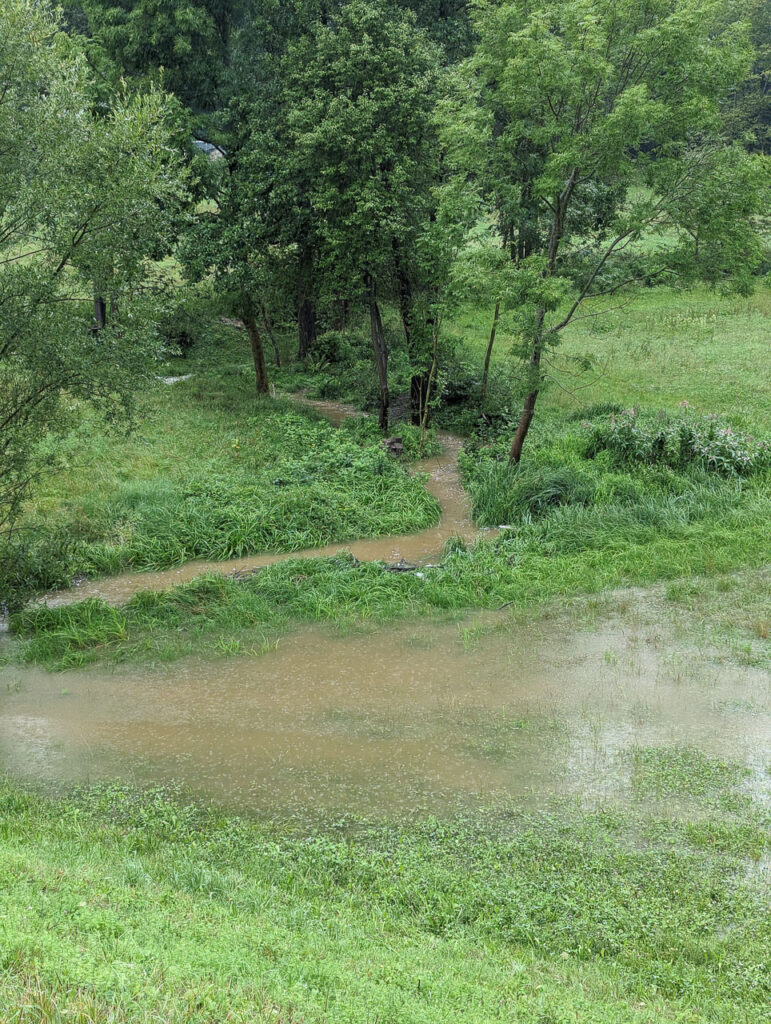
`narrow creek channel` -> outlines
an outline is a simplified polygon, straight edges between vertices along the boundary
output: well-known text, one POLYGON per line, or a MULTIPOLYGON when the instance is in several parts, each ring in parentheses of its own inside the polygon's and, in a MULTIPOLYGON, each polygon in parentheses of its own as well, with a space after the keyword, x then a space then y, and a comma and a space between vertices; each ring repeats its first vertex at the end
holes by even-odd
MULTIPOLYGON (((770 683, 767 672, 735 663, 678 632, 660 590, 617 593, 590 613, 567 609, 522 623, 503 613, 411 622, 351 635, 316 626, 299 628, 260 657, 187 658, 168 665, 98 667, 63 673, 9 666, 0 669, 0 767, 15 777, 46 786, 120 778, 140 785, 180 783, 197 797, 238 811, 272 815, 441 813, 510 802, 539 805, 553 796, 589 802, 628 800, 634 791, 634 751, 639 748, 683 746, 756 765, 756 790, 768 784, 770 683)), ((445 437, 443 454, 420 465, 443 509, 440 526, 413 536, 332 545, 316 551, 215 563, 196 562, 160 573, 139 573, 86 584, 54 599, 72 600, 94 595, 119 604, 140 588, 166 588, 204 571, 247 569, 285 558, 350 550, 359 558, 418 561, 435 558, 448 535, 477 536, 457 473, 457 441, 445 437)), ((321 410, 342 416, 337 406, 321 410)))
MULTIPOLYGON (((349 550, 360 561, 374 561, 420 563, 439 558, 445 541, 454 536, 468 542, 483 534, 492 535, 493 531, 480 529, 473 524, 468 497, 460 482, 458 468, 458 455, 463 439, 443 432, 439 436, 442 449, 440 454, 420 461, 415 465, 415 471, 427 474, 426 488, 436 498, 441 510, 440 522, 435 526, 414 534, 334 543, 321 547, 277 554, 259 554, 223 561, 194 561, 156 572, 136 572, 84 582, 79 586, 45 595, 44 602, 53 606, 95 597, 101 598, 112 604, 123 604, 138 590, 160 590, 185 582, 203 573, 218 572, 225 574, 248 571, 292 558, 325 557, 349 550)), ((312 407, 336 424, 357 412, 352 408, 339 403, 304 400, 302 404, 312 407)))

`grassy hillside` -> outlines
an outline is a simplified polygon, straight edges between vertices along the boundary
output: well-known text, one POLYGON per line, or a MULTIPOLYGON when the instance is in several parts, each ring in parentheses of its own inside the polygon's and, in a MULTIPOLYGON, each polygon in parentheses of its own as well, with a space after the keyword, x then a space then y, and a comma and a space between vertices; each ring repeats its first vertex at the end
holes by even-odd
POLYGON ((536 814, 506 813, 449 822, 296 834, 196 810, 158 793, 141 795, 117 786, 55 803, 2 789, 0 1017, 9 1024, 140 1022, 362 1022, 525 1021, 542 1024, 651 1024, 661 1022, 758 1022, 767 1020, 771 934, 759 871, 768 836, 768 819, 741 790, 743 768, 672 747, 635 753, 633 802, 629 808, 588 813, 559 807, 536 814), (681 803, 676 819, 645 810, 652 793, 681 803))

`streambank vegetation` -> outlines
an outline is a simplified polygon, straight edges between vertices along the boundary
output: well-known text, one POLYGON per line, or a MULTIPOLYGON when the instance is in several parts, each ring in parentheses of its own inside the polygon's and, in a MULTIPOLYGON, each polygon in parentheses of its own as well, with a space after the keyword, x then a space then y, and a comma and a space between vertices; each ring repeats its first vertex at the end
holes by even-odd
POLYGON ((3 0, 0 22, 0 705, 0 986, 0 1020, 15 1024, 516 1021, 532 1024, 767 1021, 769 1000, 768 789, 769 542, 771 530, 768 237, 768 7, 753 0, 487 0, 483 2, 152 0, 3 0), (341 646, 359 636, 375 711, 364 713, 341 646), (179 777, 201 755, 221 789, 181 789, 179 777), (322 800, 325 771, 344 793, 343 810, 322 800), (280 656, 303 645, 299 675, 284 674, 280 656), (238 818, 232 789, 262 793, 238 818), (527 740, 542 760, 522 786, 527 740), (74 789, 97 763, 107 783, 74 789), (440 522, 452 502, 459 533, 447 536, 440 522), (439 800, 447 764, 457 802, 439 800))

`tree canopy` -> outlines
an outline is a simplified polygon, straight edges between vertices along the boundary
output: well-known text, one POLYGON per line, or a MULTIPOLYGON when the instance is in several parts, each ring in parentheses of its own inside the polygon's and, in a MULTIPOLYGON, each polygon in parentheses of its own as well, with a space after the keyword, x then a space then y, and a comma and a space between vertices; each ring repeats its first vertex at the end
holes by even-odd
POLYGON ((49 439, 66 426, 73 402, 86 401, 113 415, 126 412, 153 340, 126 299, 146 274, 145 258, 170 246, 176 221, 172 215, 185 197, 178 158, 166 124, 165 97, 154 91, 138 97, 116 97, 106 116, 96 116, 90 109, 89 68, 81 52, 60 30, 53 12, 28 0, 7 0, 0 13, 0 66, 4 85, 0 97, 0 351, 0 524, 11 522, 35 473, 54 453, 49 439), (108 330, 97 331, 92 322, 93 295, 107 295, 120 314, 108 330))
POLYGON ((537 0, 529 4, 480 2, 474 10, 477 50, 458 72, 456 103, 450 104, 446 138, 458 164, 482 192, 495 214, 502 242, 517 267, 519 282, 518 318, 523 370, 523 408, 511 450, 512 461, 518 462, 544 379, 543 357, 587 302, 598 316, 597 298, 615 295, 630 282, 700 276, 714 283, 745 285, 762 258, 750 217, 762 204, 763 167, 742 150, 725 146, 721 106, 746 77, 752 57, 748 24, 726 16, 734 5, 713 0, 569 0, 537 0), (715 205, 715 193, 730 179, 729 202, 715 205), (645 236, 661 239, 661 244, 639 246, 645 236))

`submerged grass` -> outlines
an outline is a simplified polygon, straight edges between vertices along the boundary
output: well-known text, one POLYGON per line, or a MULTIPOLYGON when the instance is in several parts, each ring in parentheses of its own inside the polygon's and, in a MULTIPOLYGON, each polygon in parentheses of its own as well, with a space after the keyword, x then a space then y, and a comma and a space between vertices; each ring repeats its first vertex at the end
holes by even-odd
POLYGON ((111 787, 52 802, 6 786, 0 790, 0 866, 3 940, 0 979, 0 1017, 9 1024, 48 1024, 59 1020, 165 1022, 259 1021, 354 1022, 532 1021, 541 1024, 702 1021, 758 1023, 767 1019, 771 934, 762 881, 743 858, 763 856, 769 823, 755 807, 721 817, 647 818, 634 810, 587 813, 566 807, 534 813, 510 812, 400 826, 288 830, 220 816, 179 802, 164 794, 111 787))
MULTIPOLYGON (((573 804, 378 827, 350 821, 289 827, 225 817, 164 794, 113 787, 52 800, 0 785, 0 1019, 5 1024, 283 1022, 330 1024, 522 1021, 528 1024, 766 1023, 770 998, 771 925, 768 913, 769 816, 744 789, 746 769, 686 747, 632 747, 623 752, 631 783, 629 808, 608 805, 590 814, 573 804)), ((120 609, 93 600, 58 608, 28 607, 12 619, 23 659, 65 669, 100 658, 165 660, 196 650, 222 654, 258 653, 295 620, 354 623, 507 605, 524 623, 541 602, 575 596, 574 614, 584 624, 615 587, 661 582, 674 619, 698 607, 707 644, 718 638, 759 665, 768 646, 769 594, 765 573, 746 571, 767 564, 771 507, 767 476, 713 478, 696 467, 616 466, 606 454, 587 459, 580 421, 563 415, 574 402, 557 389, 547 396, 522 472, 512 473, 500 459, 506 439, 469 451, 463 468, 479 521, 512 527, 490 542, 448 544, 438 567, 401 575, 348 558, 289 560, 244 577, 205 576, 161 593, 141 592, 120 609)), ((94 465, 74 469, 38 494, 32 518, 52 525, 43 543, 2 568, 33 586, 55 585, 75 571, 99 572, 240 551, 255 540, 282 550, 367 531, 400 532, 427 524, 437 511, 420 486, 383 458, 366 422, 337 432, 311 415, 251 399, 244 340, 234 333, 182 365, 197 375, 147 398, 141 432, 131 440, 94 440, 94 465)), ((745 427, 771 425, 771 406, 760 374, 768 293, 743 302, 657 291, 643 292, 615 327, 578 327, 562 351, 579 359, 601 346, 606 374, 581 400, 674 408, 683 398, 728 413, 741 392, 745 427)), ((505 757, 507 738, 527 723, 490 721, 485 755, 505 757)), ((463 631, 463 644, 480 643, 482 624, 463 631)))

